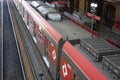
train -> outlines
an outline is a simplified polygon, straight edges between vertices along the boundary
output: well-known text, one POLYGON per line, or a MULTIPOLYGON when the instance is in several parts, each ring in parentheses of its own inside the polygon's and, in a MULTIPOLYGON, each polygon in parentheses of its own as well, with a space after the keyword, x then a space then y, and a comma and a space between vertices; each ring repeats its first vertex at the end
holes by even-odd
POLYGON ((52 74, 53 80, 111 80, 102 72, 98 68, 94 66, 93 63, 90 62, 89 60, 82 54, 82 52, 79 51, 74 47, 74 45, 72 45, 72 43, 69 41, 68 38, 65 39, 65 38, 63 38, 63 35, 56 30, 52 25, 49 24, 47 21, 46 18, 49 18, 50 20, 52 20, 52 21, 61 21, 61 19, 62 17, 61 14, 55 10, 53 10, 53 8, 51 8, 53 13, 49 12, 44 14, 44 11, 43 11, 43 13, 42 12, 40 12, 42 9, 43 8, 43 10, 47 10, 48 9, 48 6, 47 7, 44 7, 44 4, 46 6, 43 2, 42 5, 40 5, 34 1, 34 2, 31 3, 30 4, 24 0, 13 0, 13 1, 16 7, 16 6, 23 20, 24 20, 25 23, 28 30, 28 29, 37 47, 40 47, 41 50, 40 51, 43 58, 43 59, 48 69, 48 71, 50 72, 50 74, 52 74), (33 5, 34 4, 38 6, 35 6, 33 5), (57 14, 58 16, 57 17, 55 16, 57 14), (55 17, 51 17, 51 16, 55 16, 55 17), (54 15, 54 12, 55 12, 55 15, 54 15), (38 8, 36 9, 36 7, 38 8), (53 14, 53 15, 51 15, 51 14, 53 14), (50 13, 50 16, 49 13, 50 13))

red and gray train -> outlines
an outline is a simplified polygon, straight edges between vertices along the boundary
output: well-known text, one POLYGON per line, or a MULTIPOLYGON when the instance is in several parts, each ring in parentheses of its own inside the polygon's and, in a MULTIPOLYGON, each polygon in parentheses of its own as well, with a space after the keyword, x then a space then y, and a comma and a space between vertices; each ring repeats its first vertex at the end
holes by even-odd
MULTIPOLYGON (((44 13, 41 13, 37 12, 34 8, 30 6, 30 4, 23 0, 13 0, 16 6, 24 21, 28 29, 31 34, 36 45, 41 48, 41 53, 46 64, 49 70, 53 77, 53 80, 109 80, 109 78, 107 77, 97 68, 85 57, 81 53, 83 52, 78 51, 70 42, 62 38, 64 37, 45 20, 47 19, 45 18, 50 19, 53 21, 57 21, 61 20, 62 16, 53 9, 48 9, 52 11, 52 13, 48 11, 48 12, 43 10, 45 10, 47 6, 43 8, 43 6, 40 8, 39 9, 44 13), (56 16, 57 14, 57 18, 56 16)), ((37 5, 38 4, 34 3, 35 4, 37 5)), ((43 3, 42 5, 44 5, 43 3)))

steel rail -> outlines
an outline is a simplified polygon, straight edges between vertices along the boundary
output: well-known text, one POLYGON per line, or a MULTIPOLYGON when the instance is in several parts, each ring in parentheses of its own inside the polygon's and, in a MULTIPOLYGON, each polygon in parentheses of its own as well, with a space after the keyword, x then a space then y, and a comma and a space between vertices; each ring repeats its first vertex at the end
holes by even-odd
POLYGON ((1 0, 1 14, 2 20, 1 18, 2 22, 1 25, 2 23, 2 53, 1 56, 2 54, 1 60, 2 64, 1 62, 1 80, 3 80, 3 0, 1 0))

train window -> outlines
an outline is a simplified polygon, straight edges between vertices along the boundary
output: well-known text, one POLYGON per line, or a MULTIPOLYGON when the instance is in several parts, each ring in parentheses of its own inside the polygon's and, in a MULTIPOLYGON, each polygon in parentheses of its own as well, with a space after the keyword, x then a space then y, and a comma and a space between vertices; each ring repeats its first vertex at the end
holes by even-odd
POLYGON ((27 26, 29 23, 29 13, 27 13, 27 26))
POLYGON ((48 46, 47 44, 48 50, 48 54, 46 55, 50 54, 50 40, 48 40, 48 46))
POLYGON ((22 15, 24 19, 24 6, 23 8, 23 12, 22 15))
POLYGON ((35 25, 34 30, 34 36, 37 37, 38 37, 39 27, 35 22, 34 27, 35 25))
POLYGON ((25 9, 24 11, 24 18, 26 25, 27 23, 27 13, 25 9))
POLYGON ((42 33, 39 29, 38 34, 38 38, 40 42, 42 38, 42 33))
POLYGON ((32 28, 33 26, 33 20, 31 16, 29 16, 29 27, 32 28))

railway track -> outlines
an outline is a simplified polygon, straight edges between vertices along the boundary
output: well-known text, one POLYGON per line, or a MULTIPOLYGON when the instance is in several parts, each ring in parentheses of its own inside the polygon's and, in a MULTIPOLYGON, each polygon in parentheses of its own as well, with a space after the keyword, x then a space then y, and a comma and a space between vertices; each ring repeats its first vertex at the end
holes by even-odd
POLYGON ((27 28, 21 17, 18 12, 16 8, 15 7, 14 3, 11 1, 11 3, 13 6, 12 10, 13 9, 14 9, 13 14, 14 14, 16 23, 17 23, 19 32, 24 44, 24 46, 26 49, 27 56, 30 64, 30 66, 32 70, 33 75, 35 80, 40 80, 42 74, 43 74, 42 79, 43 80, 52 80, 51 75, 50 76, 47 68, 46 70, 46 67, 41 55, 40 56, 41 53, 40 52, 33 41, 33 40, 28 30, 27 29, 27 28))
POLYGON ((23 68, 21 59, 19 50, 15 34, 12 22, 10 13, 9 12, 9 8, 7 4, 7 0, 4 0, 3 3, 3 47, 2 62, 2 69, 1 73, 2 75, 1 80, 25 80, 25 76, 23 68))

